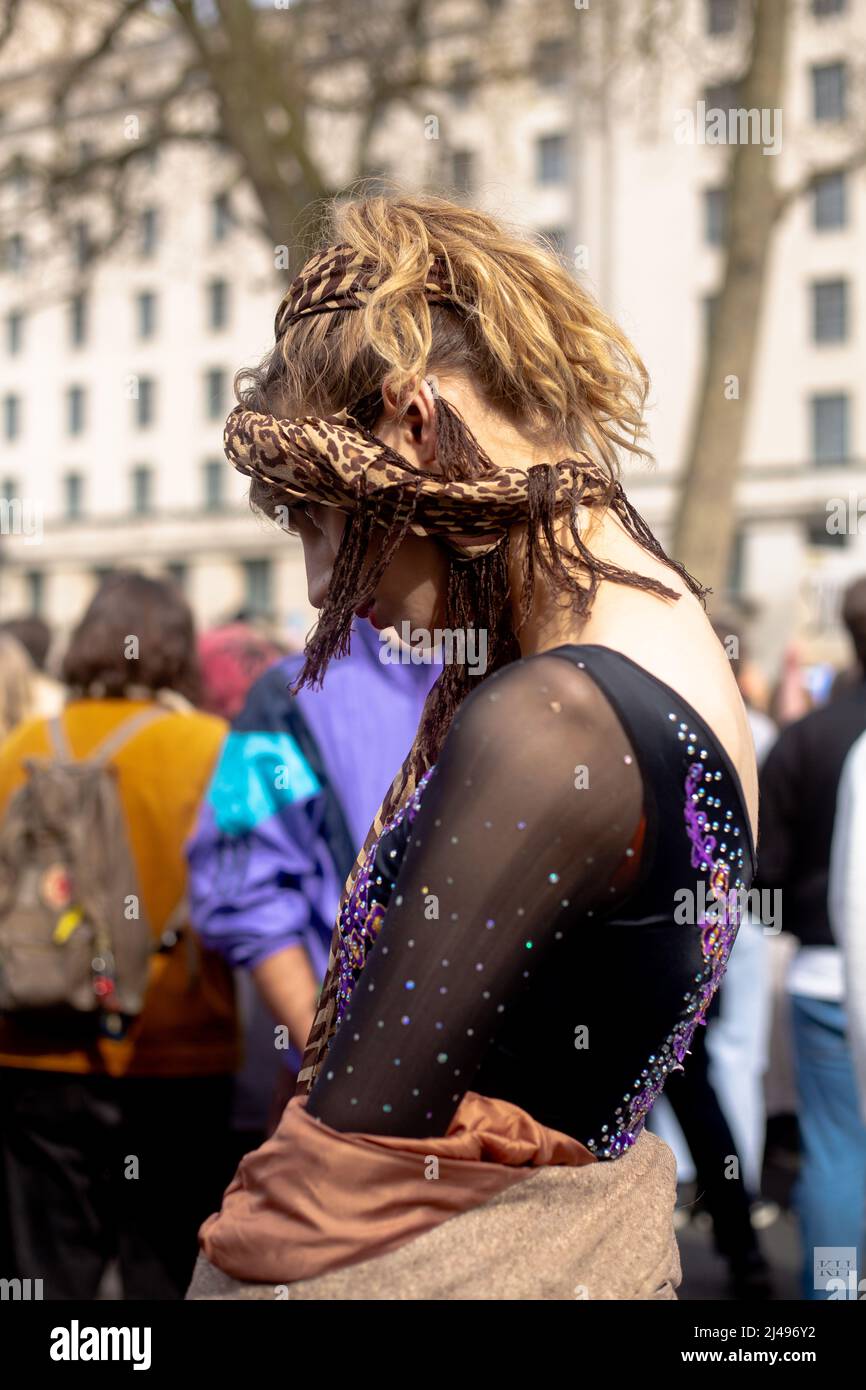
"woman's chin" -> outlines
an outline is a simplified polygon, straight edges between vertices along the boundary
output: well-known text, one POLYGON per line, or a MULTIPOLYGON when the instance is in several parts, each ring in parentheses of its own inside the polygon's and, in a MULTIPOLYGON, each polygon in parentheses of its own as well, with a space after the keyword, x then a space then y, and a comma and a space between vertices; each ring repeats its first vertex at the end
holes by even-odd
POLYGON ((308 579, 308 601, 313 608, 319 610, 324 606, 327 597, 330 581, 330 573, 324 579, 312 581, 308 579))

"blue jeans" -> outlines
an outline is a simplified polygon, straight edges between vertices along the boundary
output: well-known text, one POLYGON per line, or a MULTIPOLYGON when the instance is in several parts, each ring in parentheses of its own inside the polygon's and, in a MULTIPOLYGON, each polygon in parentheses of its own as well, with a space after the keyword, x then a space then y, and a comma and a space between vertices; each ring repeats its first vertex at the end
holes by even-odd
POLYGON ((857 1279, 866 1277, 863 1260, 866 1249, 866 1128, 860 1115, 858 1093, 846 1033, 844 1004, 792 994, 791 999, 795 1066, 799 1099, 799 1121, 801 1140, 801 1166, 794 1193, 803 1247, 802 1277, 804 1298, 817 1301, 828 1296, 824 1290, 815 1288, 814 1253, 816 1247, 856 1248, 857 1279))

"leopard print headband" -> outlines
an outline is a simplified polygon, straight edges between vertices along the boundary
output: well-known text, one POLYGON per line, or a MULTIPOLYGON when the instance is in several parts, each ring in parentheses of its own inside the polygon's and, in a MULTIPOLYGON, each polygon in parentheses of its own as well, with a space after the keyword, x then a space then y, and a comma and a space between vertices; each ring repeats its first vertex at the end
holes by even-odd
MULTIPOLYGON (((362 307, 382 281, 383 274, 378 265, 347 244, 338 243, 315 254, 308 260, 290 285, 280 304, 275 317, 275 337, 278 342, 289 324, 303 317, 346 309, 357 309, 362 307)), ((424 288, 425 297, 431 302, 448 302, 452 283, 447 265, 443 257, 430 254, 424 288)))

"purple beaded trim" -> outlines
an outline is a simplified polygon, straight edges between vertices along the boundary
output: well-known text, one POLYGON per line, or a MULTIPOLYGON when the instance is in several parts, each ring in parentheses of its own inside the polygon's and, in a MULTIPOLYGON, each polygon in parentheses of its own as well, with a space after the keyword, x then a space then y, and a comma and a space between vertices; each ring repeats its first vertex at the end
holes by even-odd
MULTIPOLYGON (((678 740, 686 744, 686 752, 700 760, 689 765, 685 783, 684 821, 691 846, 691 867, 708 874, 710 913, 700 912, 697 924, 702 928, 701 945, 706 968, 694 977, 697 988, 684 996, 683 1016, 642 1071, 616 1111, 613 1125, 603 1125, 600 1138, 586 1140, 587 1147, 602 1159, 618 1158, 634 1144, 670 1073, 681 1069, 698 1025, 706 1023, 706 1012, 722 979, 739 926, 739 910, 744 852, 741 833, 730 809, 724 811, 715 787, 722 779, 722 772, 707 769, 708 750, 699 747, 699 738, 684 721, 678 721, 678 740)), ((677 723, 677 716, 670 712, 668 719, 677 723)))
POLYGON ((371 886, 383 886, 382 875, 372 876, 377 852, 382 839, 405 819, 411 825, 420 808, 422 794, 435 768, 430 768, 419 780, 412 794, 384 826, 379 836, 370 847, 351 893, 344 905, 338 920, 340 940, 338 959, 337 1025, 341 1022, 347 1010, 352 993, 381 927, 385 912, 382 904, 370 902, 371 886))

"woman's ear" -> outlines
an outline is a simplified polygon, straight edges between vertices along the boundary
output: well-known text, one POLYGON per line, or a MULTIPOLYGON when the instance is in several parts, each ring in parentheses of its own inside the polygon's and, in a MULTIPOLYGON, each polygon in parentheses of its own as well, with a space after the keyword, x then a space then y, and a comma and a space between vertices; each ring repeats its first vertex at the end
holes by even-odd
POLYGON ((375 432, 383 439, 417 466, 428 468, 435 464, 437 455, 436 388, 435 379, 425 378, 412 396, 401 418, 397 419, 398 401, 392 387, 386 383, 382 389, 384 414, 375 432))

